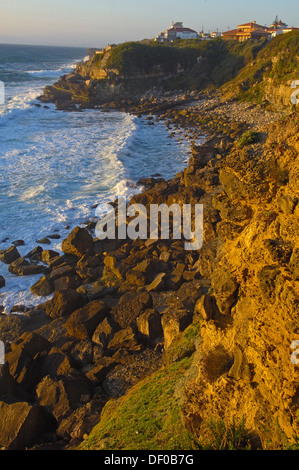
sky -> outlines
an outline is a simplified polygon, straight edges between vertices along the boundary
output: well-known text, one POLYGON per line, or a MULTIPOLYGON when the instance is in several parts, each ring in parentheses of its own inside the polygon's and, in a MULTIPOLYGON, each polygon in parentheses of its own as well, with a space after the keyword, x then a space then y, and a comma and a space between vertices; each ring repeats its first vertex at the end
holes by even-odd
POLYGON ((0 19, 0 43, 74 46, 85 47, 103 47, 108 44, 139 40, 154 37, 162 31, 170 27, 172 22, 181 21, 187 27, 203 32, 222 31, 235 28, 238 24, 253 21, 263 25, 271 24, 276 15, 284 22, 291 26, 299 26, 299 15, 298 0, 118 0, 10 0, 6 2, 0 0, 2 4, 0 19))

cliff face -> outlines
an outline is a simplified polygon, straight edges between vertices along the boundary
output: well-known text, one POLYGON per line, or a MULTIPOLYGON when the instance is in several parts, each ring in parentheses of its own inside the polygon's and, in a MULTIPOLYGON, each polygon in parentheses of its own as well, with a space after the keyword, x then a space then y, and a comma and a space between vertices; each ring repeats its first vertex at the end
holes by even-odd
MULTIPOLYGON (((96 426, 80 447, 92 449, 158 449, 196 448, 223 449, 234 448, 285 449, 296 442, 299 429, 298 416, 298 366, 294 361, 292 343, 299 338, 298 319, 299 279, 298 275, 299 165, 298 157, 299 143, 299 117, 297 111, 267 127, 259 127, 257 140, 252 131, 244 130, 244 123, 223 121, 227 136, 216 137, 200 147, 194 146, 188 167, 172 181, 158 184, 134 197, 133 201, 147 206, 151 203, 202 203, 204 207, 204 242, 201 249, 192 253, 180 251, 174 256, 176 243, 151 245, 140 243, 140 252, 154 247, 148 258, 156 256, 173 264, 173 271, 166 271, 161 265, 155 288, 151 284, 152 306, 160 314, 163 339, 162 367, 145 379, 141 379, 116 401, 108 401, 96 426)), ((132 284, 144 285, 141 266, 130 256, 121 259, 116 252, 110 253, 105 265, 132 284)), ((190 110, 167 112, 170 122, 199 127, 204 113, 190 110)), ((207 111, 204 115, 211 128, 220 124, 207 111)), ((142 323, 146 317, 140 313, 136 320, 141 331, 149 333, 142 323)))
POLYGON ((139 99, 147 92, 157 86, 161 91, 186 90, 200 90, 208 86, 219 85, 232 78, 246 63, 246 54, 253 58, 256 51, 264 47, 264 43, 259 44, 237 45, 218 40, 208 41, 198 41, 170 45, 144 44, 135 42, 122 44, 110 49, 96 53, 91 59, 84 63, 78 64, 76 70, 67 76, 63 76, 59 81, 52 86, 46 87, 41 100, 45 102, 54 102, 60 106, 68 106, 76 104, 103 104, 113 100, 132 99, 139 99))
POLYGON ((268 104, 273 105, 279 108, 292 108, 291 97, 294 90, 291 86, 293 80, 298 80, 299 64, 299 32, 292 32, 275 37, 263 50, 261 50, 258 54, 255 60, 246 65, 240 72, 235 79, 223 86, 223 89, 230 98, 234 97, 246 101, 253 101, 260 104, 268 104))
MULTIPOLYGON (((299 289, 298 266, 299 189, 298 134, 298 112, 270 128, 267 143, 245 150, 234 149, 224 161, 220 170, 220 187, 213 197, 213 206, 220 212, 221 220, 217 225, 217 247, 214 260, 210 260, 211 288, 208 309, 201 301, 195 311, 200 323, 200 336, 199 353, 194 365, 198 376, 187 384, 183 413, 187 428, 201 437, 207 433, 207 424, 211 418, 224 420, 226 424, 245 420, 248 431, 264 449, 282 447, 298 433, 298 368, 291 360, 291 343, 298 338, 299 289)), ((209 252, 207 244, 200 255, 200 272, 205 273, 205 253, 209 252)))

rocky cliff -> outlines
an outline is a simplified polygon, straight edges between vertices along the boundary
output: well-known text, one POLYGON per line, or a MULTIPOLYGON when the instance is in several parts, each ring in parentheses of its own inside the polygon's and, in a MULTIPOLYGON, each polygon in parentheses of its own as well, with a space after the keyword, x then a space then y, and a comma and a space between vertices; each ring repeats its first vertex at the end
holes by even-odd
MULTIPOLYGON (((1 260, 10 265, 10 271, 22 276, 42 265, 42 277, 30 288, 38 296, 54 293, 51 300, 22 315, 0 315, 0 339, 6 343, 6 364, 0 368, 0 445, 6 449, 41 448, 128 450, 133 449, 298 449, 298 367, 295 341, 299 340, 298 318, 299 280, 298 266, 299 186, 299 115, 296 106, 279 113, 268 106, 229 101, 221 91, 200 96, 190 95, 190 100, 143 99, 129 109, 139 115, 146 114, 152 126, 161 118, 170 129, 179 128, 191 142, 191 155, 186 168, 169 181, 157 177, 139 181, 143 188, 129 203, 156 204, 204 204, 204 240, 200 250, 186 251, 182 240, 97 240, 93 223, 74 229, 62 243, 63 254, 37 247, 23 259, 15 246, 0 253, 1 260), (193 142, 204 134, 207 140, 200 147, 193 142)), ((83 90, 78 83, 77 94, 83 90)))

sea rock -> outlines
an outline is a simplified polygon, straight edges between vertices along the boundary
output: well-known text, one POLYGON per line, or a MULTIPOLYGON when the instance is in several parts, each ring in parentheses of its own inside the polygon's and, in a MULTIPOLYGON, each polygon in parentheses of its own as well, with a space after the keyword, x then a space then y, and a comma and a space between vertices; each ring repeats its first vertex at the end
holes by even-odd
POLYGON ((93 239, 90 233, 85 228, 77 227, 72 230, 72 231, 68 236, 62 243, 62 251, 67 254, 73 255, 79 257, 79 258, 92 249, 93 245, 93 239))
POLYGON ((108 305, 103 302, 99 300, 94 301, 90 302, 83 307, 73 312, 66 323, 66 328, 70 336, 72 336, 78 339, 84 339, 89 337, 91 338, 95 330, 99 323, 103 321, 109 311, 108 305))
POLYGON ((0 288, 3 288, 5 285, 5 278, 2 276, 0 276, 0 288))
POLYGON ((72 289, 67 289, 60 291, 55 291, 53 297, 46 306, 46 314, 53 319, 69 315, 77 309, 83 306, 85 302, 84 297, 79 293, 72 289))
POLYGON ((47 272, 47 268, 41 265, 30 264, 25 258, 21 257, 19 257, 9 265, 8 270, 13 274, 20 276, 31 275, 45 273, 47 272))
POLYGON ((38 280, 35 284, 31 286, 30 291, 36 295, 39 296, 44 297, 50 295, 53 291, 54 290, 52 284, 49 279, 45 276, 42 277, 42 278, 38 280))
POLYGON ((43 248, 39 246, 36 247, 25 255, 25 256, 23 257, 28 258, 32 261, 40 261, 42 260, 42 256, 43 248))
POLYGON ((6 264, 10 264, 16 260, 20 257, 20 254, 16 247, 17 246, 11 246, 11 247, 5 250, 0 250, 0 260, 4 262, 6 264))
POLYGON ((0 402, 0 446, 7 450, 24 450, 29 446, 35 443, 40 439, 43 434, 55 430, 56 426, 56 422, 52 415, 43 406, 33 405, 25 402, 21 402, 10 404, 4 402, 0 402))

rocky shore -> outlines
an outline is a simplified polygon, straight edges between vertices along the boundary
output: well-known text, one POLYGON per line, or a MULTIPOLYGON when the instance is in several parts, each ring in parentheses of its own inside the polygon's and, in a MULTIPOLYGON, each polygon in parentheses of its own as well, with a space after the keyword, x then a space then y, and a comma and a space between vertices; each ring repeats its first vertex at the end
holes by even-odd
MULTIPOLYGON (((62 243, 62 253, 37 247, 23 259, 15 245, 0 253, 1 261, 8 264, 10 272, 20 276, 39 271, 41 278, 30 289, 38 296, 52 295, 52 299, 20 314, 0 315, 0 338, 5 344, 5 364, 0 367, 0 446, 5 449, 75 449, 84 444, 111 399, 125 397, 129 390, 156 372, 187 357, 192 359, 192 376, 187 380, 180 398, 181 421, 197 442, 208 435, 206 424, 211 417, 229 422, 246 419, 247 442, 254 448, 282 448, 298 433, 298 371, 290 359, 292 341, 298 339, 298 222, 299 212, 298 111, 282 113, 265 110, 261 107, 222 101, 221 93, 189 93, 178 95, 150 96, 138 102, 111 102, 100 109, 118 109, 147 117, 152 125, 161 120, 174 129, 190 140, 191 156, 185 169, 168 182, 159 176, 139 181, 145 190, 133 197, 129 204, 140 203, 148 208, 150 204, 204 204, 204 241, 201 250, 185 251, 183 240, 98 240, 94 233, 95 222, 75 228, 62 243), (191 347, 174 347, 181 335, 196 322, 201 326, 191 347), (203 135, 207 136, 203 145, 194 144, 203 135)), ((104 439, 93 448, 106 448, 104 439)))

